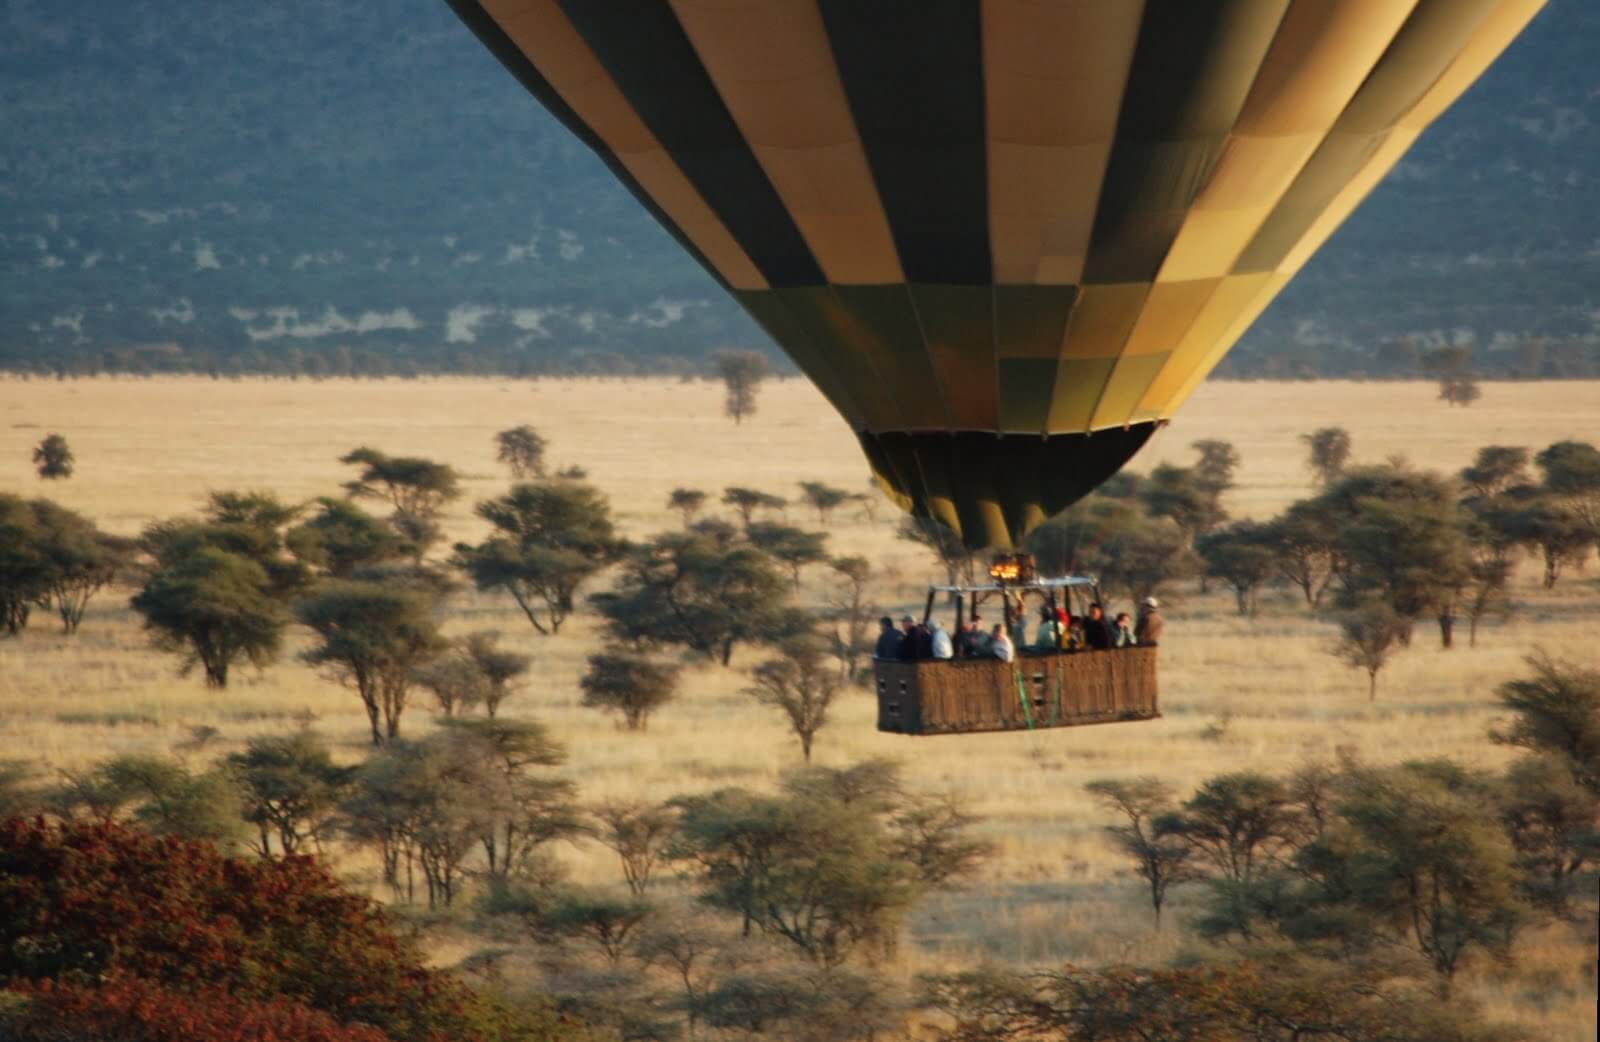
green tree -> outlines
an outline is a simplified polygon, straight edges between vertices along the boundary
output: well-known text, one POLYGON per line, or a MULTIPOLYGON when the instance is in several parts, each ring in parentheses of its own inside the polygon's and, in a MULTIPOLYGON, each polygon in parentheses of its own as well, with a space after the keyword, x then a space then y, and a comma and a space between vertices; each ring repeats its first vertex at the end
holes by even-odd
POLYGON ((1156 925, 1160 926, 1162 909, 1169 889, 1174 885, 1203 878, 1193 863, 1197 847, 1162 829, 1161 822, 1176 820, 1177 810, 1170 787, 1156 778, 1146 777, 1132 780, 1100 780, 1087 784, 1087 791, 1124 819, 1125 823, 1105 827, 1116 846, 1133 861, 1137 874, 1147 883, 1156 925))
POLYGON ((939 565, 945 572, 948 586, 964 581, 971 582, 976 564, 976 554, 964 544, 960 536, 948 526, 934 519, 913 515, 904 518, 896 534, 900 538, 923 547, 933 554, 939 565))
POLYGON ((49 596, 50 569, 42 548, 44 536, 39 530, 37 513, 20 497, 0 492, 0 624, 9 635, 16 635, 27 625, 33 608, 49 596))
POLYGON ((1280 855, 1292 845, 1299 824, 1294 803, 1286 786, 1279 780, 1252 770, 1219 775, 1203 783, 1182 806, 1181 812, 1158 823, 1159 830, 1182 840, 1195 850, 1197 857, 1211 865, 1227 882, 1247 887, 1280 855))
POLYGON ((226 770, 194 774, 181 764, 160 757, 128 754, 114 757, 94 767, 95 780, 105 791, 116 794, 122 806, 128 809, 132 821, 148 832, 228 845, 243 832, 243 817, 239 791, 226 770))
POLYGON ((1526 913, 1517 893, 1516 853, 1493 815, 1484 814, 1486 784, 1456 769, 1437 771, 1426 765, 1410 765, 1398 769, 1353 771, 1337 806, 1337 823, 1314 853, 1318 858, 1342 862, 1340 876, 1351 885, 1345 901, 1366 916, 1365 921, 1413 946, 1447 983, 1468 951, 1476 949, 1504 958, 1526 913))
POLYGON ((1581 785, 1561 757, 1547 754, 1524 757, 1507 770, 1499 803, 1500 818, 1516 853, 1522 896, 1532 904, 1563 918, 1571 914, 1571 896, 1579 873, 1600 862, 1600 796, 1581 785))
POLYGON ((1280 558, 1273 545, 1272 531, 1268 526, 1248 521, 1240 521, 1202 536, 1197 540, 1196 550, 1208 574, 1224 581, 1234 591, 1239 615, 1255 616, 1259 588, 1275 574, 1280 558))
POLYGON ((1299 436, 1308 448, 1308 467, 1311 471, 1316 485, 1322 487, 1330 486, 1340 477, 1349 460, 1352 448, 1350 435, 1344 428, 1330 427, 1299 436))
POLYGON ((1377 676, 1400 648, 1410 625, 1409 621, 1395 612, 1391 606, 1379 597, 1371 596, 1340 612, 1337 617, 1339 635, 1333 649, 1335 655, 1349 667, 1365 670, 1369 678, 1369 701, 1375 700, 1377 676))
POLYGON ((757 522, 747 526, 747 537, 752 544, 789 568, 794 588, 798 590, 800 582, 800 569, 806 565, 820 563, 829 559, 826 550, 827 533, 811 532, 790 526, 769 522, 757 522))
POLYGON ((829 523, 833 511, 851 499, 851 494, 821 482, 799 482, 802 492, 802 499, 811 507, 817 511, 819 523, 825 525, 829 523))
POLYGON ((743 916, 746 932, 752 927, 788 942, 808 958, 825 967, 837 966, 860 946, 888 943, 920 891, 910 866, 891 855, 881 815, 835 798, 761 796, 732 789, 721 792, 678 800, 683 813, 677 856, 695 865, 705 903, 743 916))
POLYGON ((362 467, 359 476, 344 486, 352 497, 369 497, 387 500, 397 514, 428 517, 436 514, 449 502, 459 497, 459 479, 453 467, 418 457, 392 457, 378 450, 363 445, 340 458, 340 463, 362 467))
POLYGON ((674 698, 678 681, 678 669, 636 654, 604 653, 590 657, 588 669, 580 681, 584 706, 619 713, 629 731, 645 730, 651 715, 674 698))
POLYGON ((390 522, 398 533, 410 543, 414 559, 420 562, 430 545, 438 539, 441 531, 437 519, 444 506, 460 496, 459 478, 453 466, 418 457, 392 457, 378 450, 363 445, 340 458, 341 463, 362 467, 359 476, 344 486, 351 497, 371 497, 386 500, 395 509, 390 522))
POLYGON ((1302 500, 1294 504, 1269 524, 1266 533, 1268 547, 1273 551, 1276 568, 1280 576, 1301 590, 1308 608, 1315 610, 1320 607, 1324 594, 1337 572, 1339 561, 1339 530, 1337 524, 1313 500, 1302 500))
POLYGON ((680 645, 695 653, 728 664, 734 648, 740 643, 773 643, 804 628, 788 600, 792 588, 767 554, 752 546, 733 543, 712 531, 662 533, 628 555, 615 590, 590 598, 607 619, 614 638, 646 647, 680 645))
POLYGON ((286 545, 306 565, 334 578, 349 579, 362 569, 392 564, 416 556, 416 549, 393 528, 349 501, 331 498, 317 500, 317 513, 309 520, 288 530, 285 537, 286 545))
POLYGON ((129 568, 135 544, 130 540, 103 533, 90 521, 71 511, 44 500, 32 503, 36 524, 37 539, 33 550, 43 558, 46 570, 45 595, 61 620, 64 632, 70 635, 78 630, 89 602, 95 594, 119 578, 129 568))
POLYGON ((1542 581, 1545 588, 1553 588, 1567 569, 1580 567, 1596 543, 1591 526, 1576 512, 1553 496, 1541 495, 1519 505, 1506 519, 1506 529, 1524 545, 1539 554, 1543 567, 1542 581))
POLYGON ((1090 569, 1098 572, 1101 583, 1106 589, 1120 592, 1136 603, 1165 592, 1169 584, 1196 571, 1197 562, 1180 528, 1169 519, 1139 519, 1110 533, 1086 562, 1090 569))
POLYGON ((1494 741, 1526 750, 1532 754, 1554 756, 1565 765, 1577 783, 1600 798, 1600 670, 1557 660, 1541 652, 1527 659, 1532 676, 1510 680, 1499 687, 1499 703, 1513 715, 1509 724, 1490 733, 1494 741))
POLYGON ((497 886, 515 878, 540 880, 552 878, 557 870, 543 854, 549 843, 580 836, 584 825, 574 801, 575 785, 552 772, 566 761, 566 751, 537 721, 459 718, 446 722, 445 731, 430 740, 447 751, 465 777, 471 777, 476 801, 477 839, 485 857, 488 879, 497 886))
POLYGON ((495 436, 498 461, 507 465, 515 481, 522 481, 532 478, 544 478, 547 441, 529 425, 520 426, 498 432, 495 436))
POLYGON ((181 671, 186 673, 197 664, 203 668, 206 685, 215 688, 226 687, 231 666, 243 661, 262 668, 276 658, 288 618, 266 572, 258 562, 205 544, 156 569, 130 604, 143 617, 145 629, 156 647, 184 655, 181 671))
POLYGON ((636 801, 608 800, 591 808, 587 834, 618 855, 626 884, 634 896, 642 896, 656 869, 665 861, 668 849, 676 833, 677 813, 672 807, 636 801))
POLYGON ((501 590, 510 594, 539 634, 555 634, 574 609, 577 590, 620 556, 626 546, 616 535, 607 498, 592 486, 576 481, 558 480, 516 486, 505 496, 479 503, 476 513, 493 527, 491 537, 480 545, 456 544, 456 562, 482 591, 501 590))
POLYGON ((1113 534, 1144 521, 1133 493, 1122 497, 1106 495, 1103 485, 1100 491, 1084 498, 1033 530, 1026 539, 1025 548, 1035 555, 1038 569, 1044 575, 1073 575, 1097 568, 1103 545, 1113 534))
POLYGON ((1534 458, 1544 477, 1543 487, 1586 525, 1595 541, 1600 541, 1600 448, 1588 443, 1569 440, 1551 444, 1534 458))
POLYGON ((75 458, 65 438, 58 433, 50 433, 32 450, 32 460, 40 479, 53 480, 70 478, 74 470, 75 458))
POLYGON ((463 884, 469 859, 477 849, 490 820, 490 811, 483 793, 484 764, 459 755, 447 732, 415 743, 393 738, 355 773, 351 789, 341 808, 350 835, 359 842, 375 845, 382 856, 384 877, 399 898, 415 901, 415 872, 421 869, 429 908, 452 905, 463 884))
POLYGON ((827 724, 829 711, 842 685, 838 672, 828 664, 826 650, 823 641, 808 633, 783 642, 778 649, 779 655, 758 665, 752 673, 752 686, 745 692, 759 703, 779 710, 800 743, 804 762, 810 763, 813 743, 818 732, 827 724))
POLYGON ((855 683, 863 674, 862 660, 873 652, 875 639, 872 623, 874 609, 869 599, 869 586, 873 578, 871 563, 865 557, 849 556, 832 559, 830 566, 833 575, 826 597, 829 618, 833 623, 831 634, 831 652, 839 662, 842 680, 846 683, 855 683))
POLYGON ((399 737, 401 719, 417 669, 438 656, 446 646, 434 618, 434 599, 429 591, 409 583, 336 580, 327 582, 295 607, 298 620, 314 632, 318 641, 301 656, 310 664, 330 667, 339 680, 355 689, 367 711, 373 744, 378 747, 399 737))
POLYGON ((696 516, 704 507, 707 497, 703 490, 679 487, 670 492, 666 508, 679 512, 682 516, 684 527, 688 528, 693 522, 696 516))
POLYGON ((1527 448, 1506 446, 1485 446, 1478 450, 1473 463, 1460 472, 1460 477, 1476 497, 1486 500, 1494 500, 1513 488, 1527 484, 1530 456, 1527 448))
POLYGON ((466 657, 482 679, 481 702, 488 717, 495 720, 500 705, 515 692, 515 683, 528 674, 532 666, 531 656, 498 647, 499 634, 493 631, 478 631, 466 636, 461 645, 466 657))
POLYGON ((764 509, 782 512, 787 505, 787 501, 780 497, 748 488, 736 486, 725 488, 722 503, 733 508, 740 518, 742 524, 747 530, 751 526, 755 512, 764 509))
POLYGON ((228 754, 225 763, 243 798, 242 817, 256 829, 255 852, 263 857, 272 857, 275 848, 282 855, 298 854, 308 846, 320 851, 323 838, 329 833, 337 807, 351 781, 353 769, 336 765, 323 741, 308 731, 287 735, 250 738, 244 751, 228 754))
POLYGON ((1228 519, 1214 486, 1198 469, 1184 468, 1164 463, 1155 467, 1140 486, 1140 498, 1151 517, 1170 519, 1182 534, 1184 547, 1193 547, 1196 538, 1228 519))
POLYGON ((766 357, 758 352, 746 350, 722 350, 713 354, 712 361, 726 389, 725 414, 739 425, 745 417, 754 415, 760 385, 770 372, 766 357))

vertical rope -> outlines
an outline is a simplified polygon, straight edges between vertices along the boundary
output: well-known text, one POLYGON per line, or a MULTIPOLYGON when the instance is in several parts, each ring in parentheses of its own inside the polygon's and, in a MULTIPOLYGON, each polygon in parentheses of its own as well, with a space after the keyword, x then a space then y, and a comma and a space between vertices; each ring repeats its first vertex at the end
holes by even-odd
POLYGON ((1021 670, 1014 665, 1013 670, 1018 692, 1019 701, 1021 705, 1027 729, 1032 731, 1035 727, 1031 709, 1031 701, 1027 693, 1021 670))

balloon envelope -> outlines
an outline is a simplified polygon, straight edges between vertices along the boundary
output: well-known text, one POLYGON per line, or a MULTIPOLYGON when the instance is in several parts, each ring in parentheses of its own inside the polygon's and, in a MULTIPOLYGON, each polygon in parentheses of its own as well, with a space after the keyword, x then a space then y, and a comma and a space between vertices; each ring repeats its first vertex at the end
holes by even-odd
POLYGON ((951 525, 971 547, 1006 546, 1116 472, 1173 413, 1294 274, 1421 134, 1479 76, 1546 2, 1535 0, 449 0, 466 23, 545 106, 594 150, 667 229, 738 299, 855 429, 874 471, 905 508, 951 525))

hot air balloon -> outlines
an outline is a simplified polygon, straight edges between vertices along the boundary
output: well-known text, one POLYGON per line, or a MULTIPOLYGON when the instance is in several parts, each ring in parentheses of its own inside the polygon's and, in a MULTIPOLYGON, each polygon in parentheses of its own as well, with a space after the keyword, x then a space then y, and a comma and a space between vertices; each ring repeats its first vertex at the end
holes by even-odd
POLYGON ((856 431, 873 470, 904 508, 950 525, 969 546, 1005 548, 1116 472, 1184 401, 1255 318, 1436 117, 1467 88, 1545 3, 1534 0, 448 0, 463 20, 538 100, 596 152, 685 249, 737 298, 856 431))
MULTIPOLYGON (((1011 549, 1034 527, 1111 477, 1179 407, 1259 314, 1436 117, 1464 92, 1543 6, 1545 0, 448 0, 463 20, 539 101, 601 157, 620 180, 765 329, 855 430, 875 474, 906 510, 951 527, 970 548, 1011 549)), ((1066 656, 1057 652, 1013 662, 876 663, 880 729, 913 734, 1027 728, 1157 717, 1155 648, 1066 656)), ((1008 625, 1028 593, 1050 614, 1099 593, 1089 578, 1020 578, 1027 558, 998 558, 991 583, 942 592, 1003 604, 1008 625)))

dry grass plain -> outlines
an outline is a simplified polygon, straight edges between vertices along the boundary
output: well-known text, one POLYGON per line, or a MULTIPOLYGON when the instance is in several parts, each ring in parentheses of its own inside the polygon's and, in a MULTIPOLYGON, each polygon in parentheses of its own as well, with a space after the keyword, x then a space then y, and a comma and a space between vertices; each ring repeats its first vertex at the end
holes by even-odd
MULTIPOLYGON (((876 755, 900 760, 911 784, 957 791, 981 816, 1000 853, 982 882, 925 904, 892 972, 902 975, 995 959, 1025 963, 1165 959, 1184 943, 1179 928, 1154 932, 1140 892, 1099 831, 1109 820, 1082 792, 1092 778, 1156 774, 1183 790, 1215 772, 1248 767, 1277 772, 1348 746, 1374 763, 1441 755, 1493 767, 1507 755, 1486 740, 1497 684, 1521 672, 1523 655, 1536 646, 1592 663, 1600 646, 1600 578, 1593 569, 1544 592, 1530 567, 1517 578, 1515 614, 1484 629, 1477 647, 1442 651, 1425 638, 1382 675, 1376 704, 1367 703, 1363 679, 1328 657, 1329 631, 1282 592, 1265 599, 1260 619, 1238 619, 1228 596, 1185 593, 1171 607, 1163 665, 1163 719, 1149 724, 922 740, 876 734, 871 698, 851 695, 818 741, 818 760, 837 765, 876 755)), ((446 519, 451 539, 475 533, 471 505, 508 485, 490 444, 495 431, 529 422, 549 439, 555 464, 579 463, 611 498, 627 534, 640 536, 678 523, 664 506, 671 488, 748 485, 791 497, 799 479, 865 489, 865 468, 850 432, 803 382, 769 383, 756 416, 738 429, 722 418, 717 386, 660 381, 219 382, 174 378, 64 382, 0 380, 0 490, 51 497, 129 535, 153 519, 195 511, 209 489, 268 489, 292 500, 336 493, 348 474, 336 458, 358 444, 450 462, 466 476, 466 494, 446 519), (80 461, 74 479, 45 486, 31 474, 27 451, 49 430, 66 434, 80 461)), ((100 596, 76 639, 64 639, 42 618, 20 639, 0 642, 0 757, 25 757, 50 768, 70 767, 122 751, 169 751, 200 724, 220 729, 219 754, 253 736, 311 723, 353 759, 363 754, 365 724, 354 696, 288 656, 261 674, 245 672, 221 695, 174 673, 174 660, 145 649, 124 590, 100 596)), ((1309 491, 1298 434, 1329 424, 1350 429, 1359 461, 1403 455, 1422 467, 1454 472, 1484 443, 1541 446, 1563 438, 1600 439, 1600 384, 1490 385, 1471 409, 1449 409, 1422 383, 1211 383, 1133 464, 1188 460, 1192 440, 1230 438, 1244 457, 1229 507, 1236 516, 1265 517, 1309 491)), ((570 749, 569 771, 587 797, 661 797, 730 784, 764 786, 799 758, 775 715, 742 695, 744 654, 731 670, 700 666, 687 672, 681 700, 659 713, 646 735, 626 734, 578 703, 577 678, 596 631, 580 616, 556 638, 537 637, 508 600, 462 594, 451 604, 450 631, 495 627, 536 659, 535 679, 506 712, 541 718, 570 749)), ((1515 968, 1472 966, 1465 984, 1496 1017, 1521 1021, 1537 1039, 1593 1040, 1596 1028, 1593 953, 1565 929, 1551 929, 1523 941, 1515 968)), ((831 550, 869 555, 883 573, 878 598, 885 611, 919 603, 933 564, 917 549, 893 538, 894 511, 886 506, 876 524, 842 510, 831 531, 831 550)), ((579 879, 617 879, 609 852, 577 845, 562 852, 579 879)), ((430 726, 420 703, 407 714, 408 729, 430 726)), ((808 600, 823 592, 819 569, 804 584, 808 600)))

